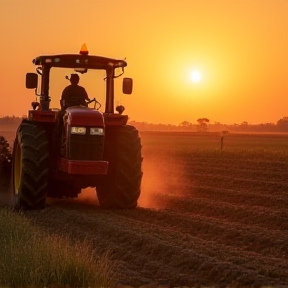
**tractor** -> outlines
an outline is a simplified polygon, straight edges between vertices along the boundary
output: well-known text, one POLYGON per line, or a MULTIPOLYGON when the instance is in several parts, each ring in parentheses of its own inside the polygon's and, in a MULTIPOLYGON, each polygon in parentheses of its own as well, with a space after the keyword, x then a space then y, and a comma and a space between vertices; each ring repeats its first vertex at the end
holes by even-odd
MULTIPOLYGON (((122 75, 127 64, 125 60, 120 60, 94 55, 90 55, 85 44, 83 44, 78 54, 41 55, 32 60, 36 68, 36 73, 26 73, 26 88, 35 90, 36 101, 31 104, 32 108, 28 112, 27 118, 22 121, 17 130, 12 153, 12 187, 11 191, 15 207, 26 210, 43 209, 46 205, 46 197, 61 198, 76 198, 82 189, 89 187, 95 188, 95 196, 97 195, 100 207, 105 208, 127 209, 135 208, 141 191, 142 167, 141 141, 138 130, 134 127, 127 124, 129 116, 123 115, 124 105, 119 105, 114 110, 114 79, 122 75), (105 77, 105 111, 100 113, 98 102, 95 98, 91 101, 68 107, 50 108, 51 97, 49 92, 50 80, 50 71, 54 68, 65 68, 72 69, 73 73, 85 74, 94 69, 104 71, 105 77), (120 69, 121 73, 117 76, 115 71, 120 69)), ((133 82, 132 78, 122 78, 122 93, 127 94, 132 94, 133 82)))

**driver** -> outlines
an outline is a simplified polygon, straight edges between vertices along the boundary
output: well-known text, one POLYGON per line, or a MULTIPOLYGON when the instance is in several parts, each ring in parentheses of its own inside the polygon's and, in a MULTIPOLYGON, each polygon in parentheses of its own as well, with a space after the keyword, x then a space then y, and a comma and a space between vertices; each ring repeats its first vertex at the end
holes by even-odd
POLYGON ((80 79, 78 74, 71 74, 70 81, 71 85, 69 85, 63 90, 60 103, 61 103, 61 108, 66 108, 72 106, 78 106, 80 105, 87 106, 86 101, 84 100, 90 101, 90 100, 86 91, 84 87, 78 85, 80 79))

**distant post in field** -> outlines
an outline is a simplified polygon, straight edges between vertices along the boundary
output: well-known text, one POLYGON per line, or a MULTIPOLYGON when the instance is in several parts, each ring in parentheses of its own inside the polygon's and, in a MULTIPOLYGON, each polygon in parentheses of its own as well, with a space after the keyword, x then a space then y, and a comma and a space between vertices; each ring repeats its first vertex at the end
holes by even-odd
POLYGON ((224 136, 229 134, 229 131, 225 130, 226 131, 222 131, 221 140, 221 142, 220 149, 223 150, 223 147, 224 143, 223 145, 224 140, 224 136))

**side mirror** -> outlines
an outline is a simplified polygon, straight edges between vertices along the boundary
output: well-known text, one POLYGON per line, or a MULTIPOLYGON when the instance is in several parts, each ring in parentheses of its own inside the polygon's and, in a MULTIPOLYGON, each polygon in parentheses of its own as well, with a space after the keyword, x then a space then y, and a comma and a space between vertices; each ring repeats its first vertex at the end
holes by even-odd
POLYGON ((131 78, 123 78, 122 92, 125 94, 131 94, 133 89, 133 79, 131 78))
POLYGON ((27 73, 26 76, 26 88, 29 89, 36 89, 38 85, 38 75, 35 73, 27 73))

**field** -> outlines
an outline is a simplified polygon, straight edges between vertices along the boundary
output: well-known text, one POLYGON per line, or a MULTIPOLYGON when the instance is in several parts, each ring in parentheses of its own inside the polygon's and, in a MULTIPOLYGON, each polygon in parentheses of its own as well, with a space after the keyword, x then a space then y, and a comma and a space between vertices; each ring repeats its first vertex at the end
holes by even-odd
MULTIPOLYGON (((87 241, 102 251, 108 251, 110 259, 115 263, 115 281, 136 287, 150 283, 171 287, 203 285, 218 287, 260 287, 266 285, 288 287, 288 134, 232 134, 225 136, 222 151, 220 147, 221 134, 211 133, 204 134, 190 133, 141 132, 144 159, 142 192, 138 208, 134 210, 100 210, 93 188, 84 190, 77 200, 61 200, 47 199, 48 207, 42 211, 27 212, 25 216, 42 229, 47 232, 87 241)), ((0 133, 12 141, 12 133, 6 130, 0 133)))

